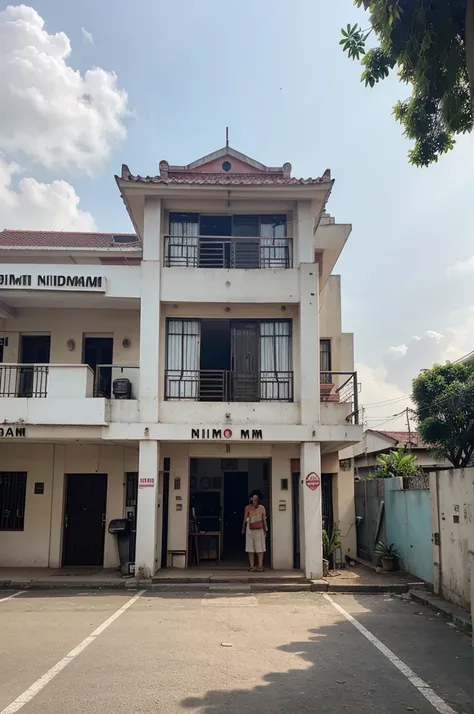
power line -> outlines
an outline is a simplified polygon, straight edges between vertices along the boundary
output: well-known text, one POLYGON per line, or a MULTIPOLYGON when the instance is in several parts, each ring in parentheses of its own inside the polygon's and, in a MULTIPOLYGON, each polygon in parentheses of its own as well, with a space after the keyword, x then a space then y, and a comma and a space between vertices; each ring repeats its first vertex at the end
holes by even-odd
POLYGON ((367 407, 387 404, 394 403, 404 400, 402 399, 410 398, 411 395, 407 394, 405 395, 391 399, 378 402, 370 403, 365 403, 364 406, 367 407))

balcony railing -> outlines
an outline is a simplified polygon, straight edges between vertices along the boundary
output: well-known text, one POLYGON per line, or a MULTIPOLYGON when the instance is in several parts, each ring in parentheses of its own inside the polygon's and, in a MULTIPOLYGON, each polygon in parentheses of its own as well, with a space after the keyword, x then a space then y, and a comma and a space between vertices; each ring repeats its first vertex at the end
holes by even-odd
POLYGON ((292 240, 288 238, 229 237, 179 236, 167 235, 165 239, 164 267, 176 267, 244 269, 281 269, 292 267, 292 240))
POLYGON ((332 402, 349 404, 351 407, 351 412, 345 419, 350 423, 355 424, 359 424, 358 386, 357 379, 357 372, 325 371, 320 371, 320 396, 321 402, 332 402))
POLYGON ((293 402, 293 372, 287 371, 283 372, 277 371, 250 372, 222 370, 166 370, 165 375, 165 400, 183 400, 213 402, 251 402, 274 401, 293 402))
POLYGON ((29 398, 33 397, 46 398, 48 391, 48 387, 49 365, 15 364, 0 364, 0 397, 18 398, 29 398))
POLYGON ((94 397, 100 397, 122 399, 137 399, 139 387, 139 367, 135 365, 104 365, 97 365, 94 378, 94 397))

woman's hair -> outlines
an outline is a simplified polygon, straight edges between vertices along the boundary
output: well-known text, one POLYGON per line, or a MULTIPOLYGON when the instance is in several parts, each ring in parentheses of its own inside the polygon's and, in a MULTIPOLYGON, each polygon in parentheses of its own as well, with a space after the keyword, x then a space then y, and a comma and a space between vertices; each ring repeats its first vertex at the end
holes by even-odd
POLYGON ((263 499, 263 494, 257 489, 256 489, 250 493, 249 500, 251 500, 255 495, 259 500, 263 499))

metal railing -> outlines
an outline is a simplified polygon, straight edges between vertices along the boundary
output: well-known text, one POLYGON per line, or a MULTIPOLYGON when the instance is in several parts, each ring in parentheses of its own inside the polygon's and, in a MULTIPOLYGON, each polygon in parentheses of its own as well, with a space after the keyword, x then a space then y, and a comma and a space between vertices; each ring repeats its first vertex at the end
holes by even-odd
POLYGON ((49 370, 49 365, 14 364, 0 364, 0 397, 38 398, 43 398, 47 397, 49 370))
POLYGON ((224 268, 237 269, 276 269, 292 267, 292 239, 286 237, 282 238, 213 236, 177 236, 167 235, 164 242, 164 267, 224 268))
POLYGON ((138 398, 139 378, 139 367, 136 365, 122 365, 102 364, 96 366, 94 378, 94 397, 100 397, 122 399, 134 399, 138 398))
POLYGON ((222 370, 165 370, 165 400, 184 400, 214 402, 247 402, 276 401, 293 402, 293 372, 289 371, 282 372, 268 371, 253 372, 222 370))
POLYGON ((333 402, 350 404, 352 408, 350 413, 345 419, 350 423, 355 424, 359 424, 358 386, 357 379, 357 372, 335 371, 320 371, 320 396, 321 402, 333 402))

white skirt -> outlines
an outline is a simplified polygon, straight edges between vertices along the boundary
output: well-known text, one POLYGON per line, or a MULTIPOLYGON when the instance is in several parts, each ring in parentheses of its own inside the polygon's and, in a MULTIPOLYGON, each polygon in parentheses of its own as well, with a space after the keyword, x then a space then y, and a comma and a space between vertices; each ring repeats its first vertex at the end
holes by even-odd
POLYGON ((257 553, 262 553, 266 552, 265 536, 265 532, 263 528, 259 529, 251 530, 247 523, 246 532, 246 543, 245 548, 246 552, 257 553))

